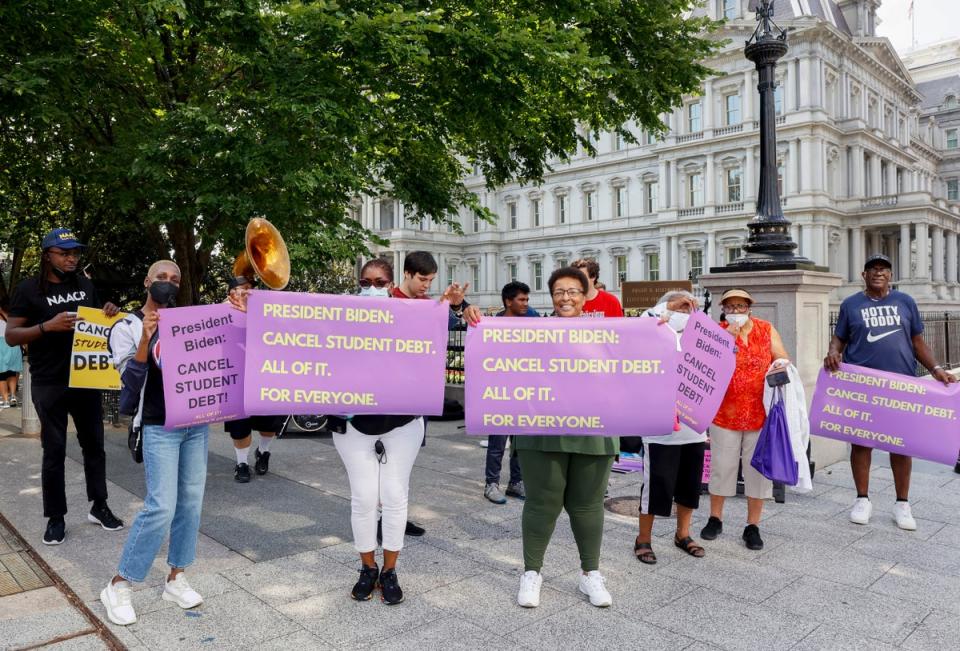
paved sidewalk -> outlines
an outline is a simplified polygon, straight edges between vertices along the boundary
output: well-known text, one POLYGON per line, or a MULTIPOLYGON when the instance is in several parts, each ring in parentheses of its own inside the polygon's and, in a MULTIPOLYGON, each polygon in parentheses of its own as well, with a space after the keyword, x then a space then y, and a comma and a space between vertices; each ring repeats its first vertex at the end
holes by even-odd
MULTIPOLYGON (((140 619, 133 627, 108 627, 128 648, 190 648, 325 649, 366 647, 470 649, 493 648, 814 649, 957 649, 960 618, 960 478, 949 467, 917 462, 912 497, 920 531, 902 533, 892 522, 893 493, 889 469, 876 467, 871 489, 876 512, 870 526, 855 526, 846 520, 853 493, 849 469, 843 463, 817 472, 813 496, 788 495, 787 504, 769 503, 762 526, 766 547, 761 553, 747 551, 738 539, 746 512, 743 500, 729 501, 722 538, 706 544, 707 558, 689 558, 671 545, 671 520, 657 521, 655 546, 660 562, 655 568, 639 564, 632 555, 636 519, 607 513, 601 567, 615 602, 609 610, 593 609, 577 591, 578 558, 567 521, 562 519, 547 554, 542 606, 527 611, 514 605, 521 567, 520 502, 496 506, 482 498, 483 450, 454 423, 432 422, 412 478, 411 518, 428 528, 422 540, 408 538, 398 569, 407 600, 397 607, 348 599, 359 566, 350 541, 348 483, 329 436, 292 435, 273 444, 270 474, 241 486, 232 480, 233 457, 230 439, 218 427, 212 435, 199 560, 188 575, 206 600, 202 607, 188 612, 160 600, 165 555, 162 551, 146 584, 138 586, 133 599, 140 619)), ((72 440, 67 463, 68 536, 59 548, 41 545, 40 441, 16 436, 13 424, 20 410, 0 412, 0 511, 96 616, 106 619, 97 595, 114 572, 127 532, 109 533, 87 523, 79 446, 72 440)), ((56 648, 91 649, 106 646, 53 586, 0 598, 0 648, 20 648, 71 635, 56 648)), ((142 467, 133 463, 125 447, 125 431, 107 428, 111 508, 130 524, 145 492, 142 467)), ((635 474, 613 477, 612 496, 636 495, 639 489, 635 474)), ((706 518, 705 504, 694 521, 698 532, 706 518)))

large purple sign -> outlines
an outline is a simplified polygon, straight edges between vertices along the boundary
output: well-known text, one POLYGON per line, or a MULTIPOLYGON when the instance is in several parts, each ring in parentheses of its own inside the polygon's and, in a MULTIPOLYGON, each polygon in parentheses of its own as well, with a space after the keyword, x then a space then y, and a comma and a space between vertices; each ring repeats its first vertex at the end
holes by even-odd
POLYGON ((678 381, 677 402, 679 417, 698 434, 706 431, 719 409, 736 365, 735 341, 733 336, 702 312, 697 312, 691 315, 681 337, 681 360, 677 366, 678 381))
POLYGON ((252 291, 248 301, 245 407, 249 414, 366 414, 433 415, 442 413, 445 377, 448 305, 430 300, 408 300, 282 292, 252 291))
POLYGON ((158 345, 152 353, 161 360, 166 415, 165 427, 169 429, 212 422, 219 422, 243 417, 243 380, 245 327, 246 315, 226 304, 165 309, 160 312, 158 345))
POLYGON ((912 457, 916 457, 950 465, 955 464, 960 446, 960 428, 957 421, 960 383, 946 387, 938 382, 841 363, 839 372, 820 371, 810 413, 811 433, 817 435, 912 457))
POLYGON ((466 430, 470 434, 653 436, 672 433, 676 415, 676 387, 674 371, 679 358, 674 332, 654 319, 490 318, 469 329, 465 345, 466 430))

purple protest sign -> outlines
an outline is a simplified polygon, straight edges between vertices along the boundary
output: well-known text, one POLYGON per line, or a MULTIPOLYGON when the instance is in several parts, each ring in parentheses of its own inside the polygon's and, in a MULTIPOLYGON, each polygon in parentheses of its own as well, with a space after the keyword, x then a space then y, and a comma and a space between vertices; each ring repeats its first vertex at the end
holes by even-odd
POLYGON ((959 384, 945 386, 938 382, 841 363, 839 371, 832 373, 822 369, 819 376, 810 412, 811 434, 950 465, 955 464, 960 446, 960 429, 957 422, 959 384))
POLYGON ((442 413, 445 377, 448 305, 430 300, 408 300, 282 292, 252 291, 248 301, 245 409, 250 414, 366 414, 433 415, 442 413))
POLYGON ((153 354, 161 359, 166 416, 165 425, 166 429, 243 418, 243 376, 246 315, 227 304, 162 309, 158 323, 160 355, 153 354))
POLYGON ((675 333, 653 319, 489 318, 468 331, 465 347, 466 430, 470 434, 653 436, 671 433, 675 422, 676 383, 670 379, 678 359, 675 333))
POLYGON ((733 336, 702 312, 697 312, 691 315, 681 337, 681 361, 676 365, 679 383, 677 390, 677 405, 679 416, 683 421, 698 433, 706 431, 719 409, 736 365, 735 341, 733 336))

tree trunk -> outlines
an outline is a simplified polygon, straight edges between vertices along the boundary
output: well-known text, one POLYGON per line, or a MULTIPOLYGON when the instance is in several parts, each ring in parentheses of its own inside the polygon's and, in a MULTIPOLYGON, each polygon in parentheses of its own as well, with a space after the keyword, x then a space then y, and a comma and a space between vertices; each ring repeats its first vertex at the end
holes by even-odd
POLYGON ((175 260, 180 267, 181 275, 180 288, 177 299, 177 304, 181 306, 200 304, 200 285, 206 270, 201 262, 201 252, 197 250, 195 233, 192 226, 179 223, 168 224, 168 231, 174 248, 175 260))

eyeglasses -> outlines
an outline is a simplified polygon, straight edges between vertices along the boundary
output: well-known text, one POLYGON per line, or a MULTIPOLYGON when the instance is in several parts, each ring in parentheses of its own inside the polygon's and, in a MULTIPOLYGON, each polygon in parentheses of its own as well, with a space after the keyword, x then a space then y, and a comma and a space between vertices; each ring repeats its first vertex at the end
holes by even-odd
POLYGON ((552 292, 553 299, 561 299, 567 297, 574 299, 584 294, 582 290, 574 288, 570 289, 564 290, 556 290, 552 292))
POLYGON ((81 252, 79 248, 64 250, 50 249, 47 251, 60 257, 69 258, 74 258, 79 259, 81 256, 81 252))
POLYGON ((379 279, 373 281, 366 279, 362 279, 358 281, 361 288, 368 288, 372 286, 379 288, 383 288, 389 285, 391 281, 387 280, 379 279))
POLYGON ((728 303, 723 305, 724 311, 728 313, 741 313, 749 311, 751 305, 742 303, 732 304, 728 303))

